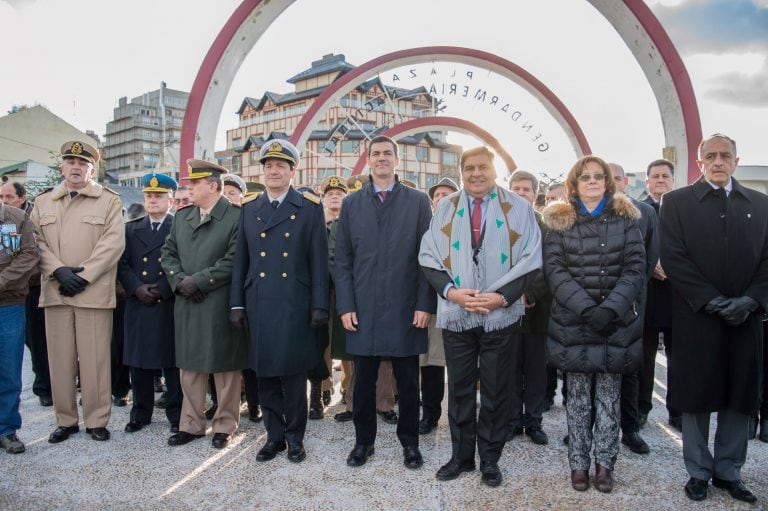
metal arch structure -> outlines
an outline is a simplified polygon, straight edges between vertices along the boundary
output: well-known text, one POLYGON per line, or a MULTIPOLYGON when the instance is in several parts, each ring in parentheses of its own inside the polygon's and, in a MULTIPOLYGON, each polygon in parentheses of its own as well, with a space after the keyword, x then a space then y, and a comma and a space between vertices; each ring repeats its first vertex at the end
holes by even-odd
MULTIPOLYGON (((394 139, 401 137, 432 130, 450 130, 464 133, 478 138, 493 149, 504 161, 510 173, 514 171, 517 167, 513 158, 503 147, 497 139, 490 133, 472 122, 458 118, 446 116, 436 116, 409 120, 399 124, 381 133, 394 139)), ((365 153, 360 156, 353 170, 352 175, 361 174, 366 164, 367 158, 365 153)))
POLYGON ((557 121, 568 137, 576 153, 580 155, 589 154, 590 149, 585 136, 576 120, 567 108, 551 90, 534 76, 521 67, 499 56, 479 50, 457 47, 437 46, 407 49, 383 55, 363 64, 348 72, 328 86, 312 104, 298 124, 291 137, 291 141, 298 147, 303 147, 310 135, 310 128, 324 115, 325 109, 351 90, 376 74, 410 64, 447 60, 460 63, 475 65, 494 72, 511 80, 533 95, 557 121))
MULTIPOLYGON (((686 165, 687 175, 678 171, 677 176, 685 175, 690 183, 699 175, 696 160, 696 147, 702 136, 699 113, 690 79, 681 58, 664 29, 643 0, 588 0, 595 9, 612 24, 641 67, 655 95, 662 120, 666 146, 674 151, 679 167, 686 165)), ((182 128, 180 154, 182 161, 192 157, 205 158, 213 155, 218 120, 231 85, 240 66, 249 52, 275 19, 296 0, 243 0, 221 30, 204 58, 191 90, 182 128)), ((181 175, 186 176, 186 167, 182 166, 181 175)))

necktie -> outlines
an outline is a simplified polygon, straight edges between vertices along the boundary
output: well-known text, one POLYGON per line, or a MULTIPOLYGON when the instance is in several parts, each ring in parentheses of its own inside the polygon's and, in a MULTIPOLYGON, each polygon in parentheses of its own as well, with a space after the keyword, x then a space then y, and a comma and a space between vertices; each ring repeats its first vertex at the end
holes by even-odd
POLYGON ((78 192, 76 191, 72 191, 68 193, 70 194, 71 199, 75 198, 78 194, 78 192))
POLYGON ((386 199, 388 192, 387 190, 384 190, 377 192, 380 197, 380 198, 383 203, 386 199))
POLYGON ((151 222, 151 225, 153 233, 157 233, 160 223, 158 222, 151 222))
POLYGON ((482 211, 481 209, 482 199, 475 197, 473 206, 471 222, 472 225, 473 245, 477 246, 480 240, 482 217, 482 211))
POLYGON ((278 200, 273 200, 271 203, 273 209, 277 209, 279 207, 280 203, 278 200))

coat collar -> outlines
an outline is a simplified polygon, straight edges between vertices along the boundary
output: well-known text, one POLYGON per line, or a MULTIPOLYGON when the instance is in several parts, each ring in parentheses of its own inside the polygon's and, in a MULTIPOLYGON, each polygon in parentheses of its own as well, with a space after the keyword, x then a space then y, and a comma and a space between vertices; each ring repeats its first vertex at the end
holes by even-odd
MULTIPOLYGON (((711 184, 702 176, 696 182, 691 185, 694 194, 698 201, 700 202, 710 193, 715 191, 711 184)), ((731 177, 732 185, 731 195, 737 193, 748 201, 751 202, 750 198, 746 191, 745 187, 738 182, 735 178, 731 177)))
MULTIPOLYGON (((303 206, 303 199, 300 193, 299 193, 291 186, 286 197, 279 207, 273 213, 267 222, 265 229, 267 229, 287 219, 303 206)), ((266 206, 272 208, 268 198, 264 193, 266 206)))
MULTIPOLYGON (((94 181, 93 180, 89 180, 85 187, 77 192, 81 195, 92 197, 100 197, 103 192, 103 187, 94 181)), ((58 185, 56 186, 52 192, 52 199, 57 200, 62 198, 67 195, 68 191, 65 182, 63 181, 58 185)))

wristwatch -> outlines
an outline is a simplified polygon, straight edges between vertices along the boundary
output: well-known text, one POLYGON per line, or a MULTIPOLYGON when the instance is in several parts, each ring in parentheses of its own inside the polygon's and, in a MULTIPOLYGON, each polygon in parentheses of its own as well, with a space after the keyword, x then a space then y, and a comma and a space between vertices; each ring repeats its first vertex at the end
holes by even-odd
POLYGON ((502 300, 502 306, 503 308, 507 308, 511 305, 510 304, 506 298, 502 293, 497 293, 501 296, 502 300))

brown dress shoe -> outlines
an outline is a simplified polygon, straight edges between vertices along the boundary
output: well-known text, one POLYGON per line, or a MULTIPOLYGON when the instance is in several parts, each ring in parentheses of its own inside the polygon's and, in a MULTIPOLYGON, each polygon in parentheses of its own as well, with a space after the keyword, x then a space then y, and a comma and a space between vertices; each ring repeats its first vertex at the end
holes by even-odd
POLYGON ((599 491, 605 493, 610 493, 613 488, 613 484, 612 471, 596 463, 595 478, 595 488, 599 491))
POLYGON ((588 470, 571 470, 571 481, 573 489, 580 491, 585 491, 589 489, 589 475, 588 470))

